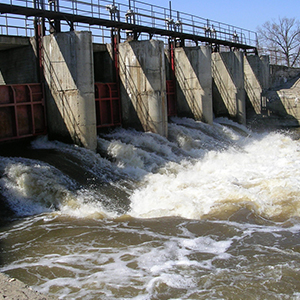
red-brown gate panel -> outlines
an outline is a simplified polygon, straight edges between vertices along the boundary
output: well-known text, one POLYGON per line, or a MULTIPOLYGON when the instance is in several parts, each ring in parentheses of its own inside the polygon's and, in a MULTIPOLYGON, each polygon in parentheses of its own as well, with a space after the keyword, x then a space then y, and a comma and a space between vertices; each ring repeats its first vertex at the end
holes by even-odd
POLYGON ((176 97, 175 87, 175 83, 174 80, 167 80, 166 83, 167 104, 168 106, 168 115, 169 117, 178 115, 177 114, 176 97))
POLYGON ((95 90, 96 112, 97 128, 115 126, 121 125, 121 107, 119 93, 117 83, 95 83, 95 90))
POLYGON ((42 89, 42 84, 36 84, 4 85, 0 85, 0 142, 38 135, 46 134, 45 108, 42 89))

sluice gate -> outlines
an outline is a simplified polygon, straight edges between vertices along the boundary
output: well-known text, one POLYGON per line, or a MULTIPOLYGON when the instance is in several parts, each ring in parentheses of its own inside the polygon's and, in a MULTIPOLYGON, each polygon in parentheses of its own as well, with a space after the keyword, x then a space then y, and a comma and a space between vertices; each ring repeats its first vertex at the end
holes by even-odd
MULTIPOLYGON (((3 58, 0 62, 0 111, 1 115, 0 142, 48 133, 50 139, 56 139, 70 142, 95 150, 97 145, 97 129, 121 125, 168 136, 168 116, 190 117, 211 124, 213 120, 213 106, 217 103, 227 108, 232 102, 235 108, 234 117, 245 114, 241 108, 245 98, 237 98, 235 91, 238 87, 234 85, 230 102, 220 95, 218 102, 214 101, 218 91, 212 84, 212 52, 239 52, 243 55, 257 56, 256 41, 256 33, 251 31, 172 10, 170 1, 170 7, 166 8, 135 0, 110 1, 66 0, 46 2, 38 0, 11 0, 10 4, 0 3, 0 49, 3 58), (14 71, 6 67, 5 58, 9 57, 15 61, 21 60, 16 49, 12 50, 13 56, 8 56, 7 45, 1 40, 1 36, 33 36, 27 46, 35 56, 32 62, 22 62, 20 80, 13 82, 16 77, 14 71), (32 91, 34 85, 27 82, 41 82, 36 85, 41 87, 38 93, 32 91), (19 25, 16 33, 14 22, 21 23, 23 19, 25 25, 19 25), (23 87, 23 92, 16 92, 16 84, 23 87), (35 65, 28 73, 26 63, 35 65), (29 79, 25 74, 39 72, 29 79), (19 101, 18 93, 24 94, 19 101)), ((226 64, 220 60, 222 71, 230 77, 234 75, 237 69, 243 73, 243 61, 230 56, 230 60, 226 64)), ((241 83, 241 94, 245 86, 241 83)), ((262 91, 257 89, 258 98, 262 91)))
POLYGON ((176 95, 176 88, 175 81, 173 80, 167 80, 166 83, 166 89, 167 101, 168 113, 168 117, 176 116, 177 114, 176 95))
POLYGON ((1 85, 0 87, 0 142, 34 136, 46 134, 46 128, 45 107, 42 86, 42 84, 35 84, 1 85))
MULTIPOLYGON (((46 112, 43 93, 41 84, 37 83, 34 84, 0 85, 0 142, 10 141, 16 139, 26 138, 41 135, 47 134, 46 120, 45 116, 46 112)), ((96 112, 97 128, 117 126, 121 126, 121 108, 119 92, 116 83, 95 83, 95 98, 96 112)))
POLYGON ((117 83, 95 83, 95 92, 96 112, 96 116, 97 128, 117 126, 121 125, 121 106, 119 93, 117 83))

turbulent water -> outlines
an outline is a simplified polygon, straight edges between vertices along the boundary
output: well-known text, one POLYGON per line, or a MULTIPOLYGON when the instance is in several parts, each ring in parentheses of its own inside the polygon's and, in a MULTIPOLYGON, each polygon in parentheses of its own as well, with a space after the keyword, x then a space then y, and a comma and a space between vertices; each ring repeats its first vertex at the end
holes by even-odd
POLYGON ((44 138, 36 139, 22 157, 12 156, 0 156, 0 187, 1 195, 13 213, 8 214, 9 220, 0 226, 1 250, 0 261, 1 271, 19 279, 41 292, 55 295, 61 299, 300 299, 300 141, 287 132, 256 133, 225 119, 217 119, 212 126, 188 119, 175 118, 169 125, 169 139, 154 134, 120 129, 98 136, 98 154, 79 147, 48 141, 44 138))

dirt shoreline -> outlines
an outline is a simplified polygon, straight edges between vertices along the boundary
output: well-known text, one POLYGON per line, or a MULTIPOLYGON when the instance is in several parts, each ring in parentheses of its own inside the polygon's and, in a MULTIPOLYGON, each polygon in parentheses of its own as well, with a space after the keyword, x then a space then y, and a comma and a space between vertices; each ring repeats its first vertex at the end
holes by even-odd
POLYGON ((34 290, 19 280, 14 278, 12 278, 2 273, 0 273, 0 300, 2 299, 11 300, 29 300, 27 299, 34 300, 58 300, 58 298, 57 297, 44 295, 34 290))

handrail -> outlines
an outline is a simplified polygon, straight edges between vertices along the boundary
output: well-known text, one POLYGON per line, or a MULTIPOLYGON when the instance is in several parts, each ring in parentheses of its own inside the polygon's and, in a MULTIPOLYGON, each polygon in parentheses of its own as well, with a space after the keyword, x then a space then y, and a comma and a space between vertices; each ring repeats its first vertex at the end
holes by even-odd
MULTIPOLYGON (((220 22, 203 18, 190 14, 177 11, 170 8, 167 8, 147 3, 137 0, 120 0, 117 2, 113 0, 59 0, 59 7, 58 0, 1 0, 3 5, 8 4, 12 7, 21 7, 35 9, 47 12, 53 11, 53 7, 52 3, 57 3, 56 8, 56 12, 67 15, 82 16, 92 19, 113 20, 124 24, 128 23, 139 26, 152 28, 158 30, 166 30, 178 32, 191 36, 193 35, 203 37, 211 36, 210 38, 216 37, 220 41, 225 41, 228 43, 236 42, 240 45, 246 45, 256 47, 257 43, 257 37, 255 32, 220 22)), ((7 14, 0 16, 0 28, 7 26, 13 28, 14 24, 5 24, 5 18, 12 18, 13 23, 17 20, 17 16, 9 14, 5 11, 0 11, 7 14)), ((78 22, 73 27, 80 26, 85 22, 78 22)), ((33 18, 28 17, 25 21, 33 22, 33 18)), ((33 29, 33 24, 29 24, 29 28, 33 29)), ((20 28, 27 28, 27 23, 20 28)), ((61 21, 67 26, 67 22, 61 21)))

